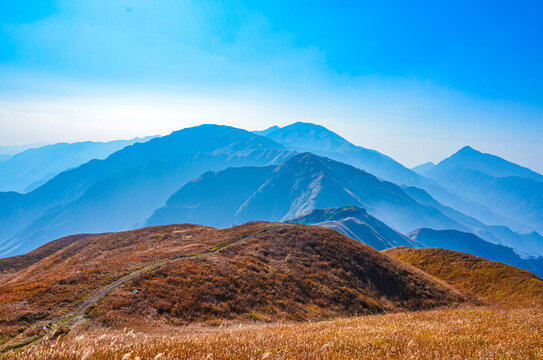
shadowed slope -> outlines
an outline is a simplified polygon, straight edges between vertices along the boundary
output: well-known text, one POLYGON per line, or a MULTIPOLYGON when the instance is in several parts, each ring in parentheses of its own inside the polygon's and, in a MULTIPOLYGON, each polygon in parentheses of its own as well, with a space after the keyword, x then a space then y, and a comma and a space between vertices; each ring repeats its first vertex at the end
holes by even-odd
POLYGON ((543 306, 543 280, 530 272, 498 262, 491 261, 472 255, 444 249, 415 249, 403 247, 383 250, 385 254, 412 265, 438 278, 446 281, 459 289, 488 302, 508 306, 543 306))

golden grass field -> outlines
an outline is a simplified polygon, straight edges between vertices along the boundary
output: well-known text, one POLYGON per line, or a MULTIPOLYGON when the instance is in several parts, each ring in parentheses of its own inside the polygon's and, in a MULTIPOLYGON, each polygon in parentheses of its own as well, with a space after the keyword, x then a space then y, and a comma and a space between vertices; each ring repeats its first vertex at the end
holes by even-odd
POLYGON ((84 326, 75 329, 67 335, 51 342, 28 346, 18 351, 1 354, 0 359, 86 360, 119 359, 294 359, 543 359, 543 312, 539 309, 512 309, 476 307, 364 316, 316 322, 277 324, 250 323, 211 327, 200 327, 196 325, 177 327, 144 328, 116 330, 84 326))

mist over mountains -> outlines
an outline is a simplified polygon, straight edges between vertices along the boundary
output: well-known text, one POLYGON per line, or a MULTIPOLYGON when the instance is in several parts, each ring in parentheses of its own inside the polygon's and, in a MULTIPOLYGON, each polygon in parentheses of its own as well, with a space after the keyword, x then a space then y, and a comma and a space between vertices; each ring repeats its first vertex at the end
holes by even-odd
MULTIPOLYGON (((226 227, 252 221, 289 221, 326 226, 378 249, 400 246, 422 247, 432 246, 410 233, 418 229, 451 230, 475 236, 485 250, 500 245, 513 258, 520 259, 543 255, 543 237, 539 234, 543 221, 539 215, 541 175, 500 158, 465 148, 437 165, 426 165, 409 169, 384 154, 352 144, 340 136, 319 125, 307 123, 296 123, 287 126, 252 132, 227 126, 203 125, 174 132, 169 135, 124 147, 103 159, 94 159, 77 167, 63 171, 28 193, 0 192, 0 224, 5 231, 0 236, 0 257, 22 254, 52 240, 72 234, 107 232, 133 229, 146 225, 158 225, 188 222, 219 227, 226 227)), ((452 240, 438 243, 455 250, 452 240)), ((17 154, 8 161, 18 160, 17 154)))
POLYGON ((470 200, 485 204, 501 215, 506 216, 526 225, 533 230, 543 231, 543 176, 531 170, 492 155, 479 152, 467 146, 435 166, 427 169, 419 169, 420 173, 435 180, 452 191, 470 200))
POLYGON ((129 145, 139 142, 145 142, 153 138, 153 136, 142 138, 137 138, 129 140, 121 140, 106 142, 96 142, 60 143, 27 149, 15 154, 0 162, 0 191, 13 191, 24 193, 31 191, 40 186, 61 172, 81 165, 93 159, 103 159, 115 152, 129 145))

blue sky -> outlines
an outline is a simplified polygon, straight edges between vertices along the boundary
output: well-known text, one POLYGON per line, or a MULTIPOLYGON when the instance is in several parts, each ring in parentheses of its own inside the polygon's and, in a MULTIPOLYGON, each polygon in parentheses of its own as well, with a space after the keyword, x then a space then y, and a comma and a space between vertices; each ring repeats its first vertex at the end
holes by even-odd
POLYGON ((0 143, 10 145, 23 142, 124 138, 162 133, 204 122, 224 123, 254 129, 301 120, 321 123, 360 145, 377 149, 410 166, 428 160, 436 161, 467 144, 543 171, 543 147, 543 23, 540 19, 543 7, 539 1, 441 1, 340 2, 326 1, 63 1, 0 1, 0 143))

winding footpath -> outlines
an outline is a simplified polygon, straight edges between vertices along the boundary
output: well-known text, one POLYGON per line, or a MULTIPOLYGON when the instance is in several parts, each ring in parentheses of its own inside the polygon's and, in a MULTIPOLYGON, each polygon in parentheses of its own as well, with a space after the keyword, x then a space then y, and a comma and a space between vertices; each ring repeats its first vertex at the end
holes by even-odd
POLYGON ((6 352, 13 349, 17 349, 47 338, 53 338, 61 334, 65 334, 77 323, 84 320, 85 313, 110 293, 141 274, 152 271, 170 263, 190 259, 196 259, 206 257, 217 253, 236 244, 246 241, 258 235, 276 230, 285 228, 289 226, 288 224, 275 224, 264 229, 229 242, 218 244, 202 252, 196 254, 184 255, 177 257, 163 260, 146 266, 120 278, 110 283, 84 300, 84 302, 71 312, 51 320, 32 325, 42 327, 48 326, 47 336, 37 336, 33 338, 25 338, 21 335, 14 338, 4 344, 0 352, 6 352))

